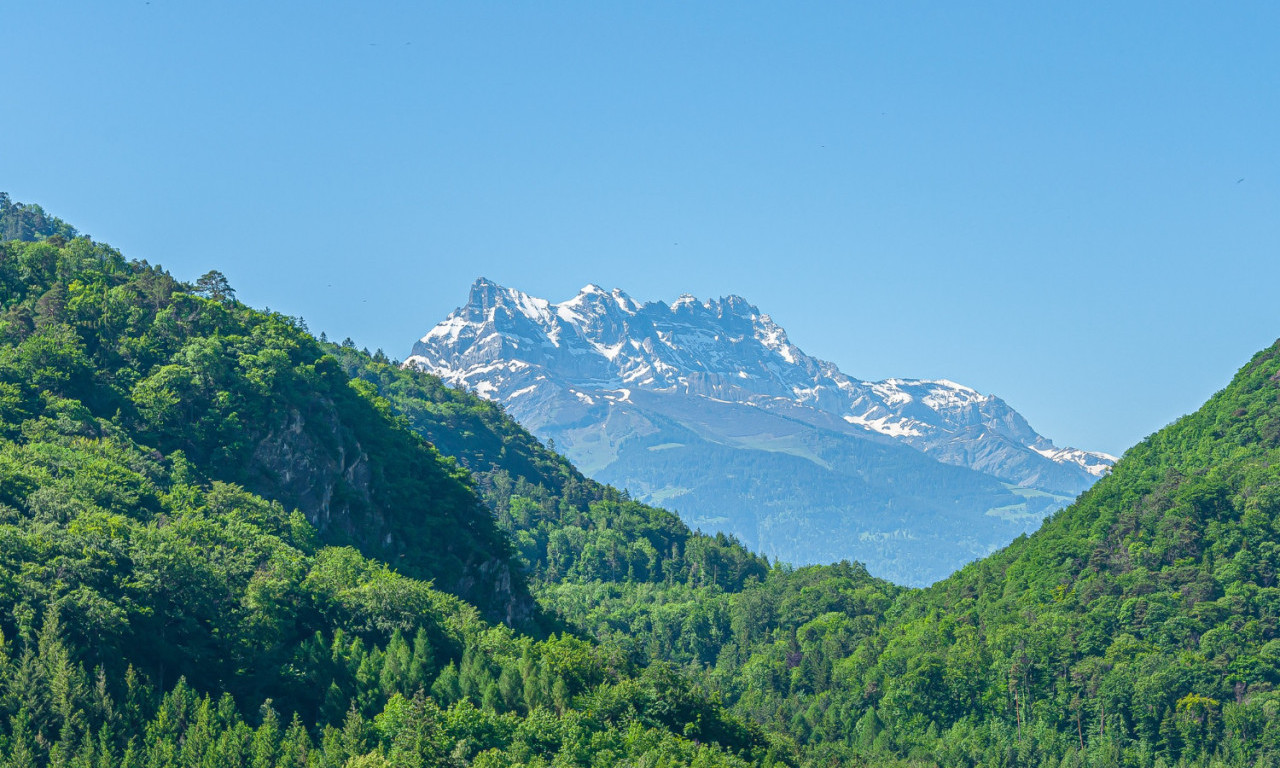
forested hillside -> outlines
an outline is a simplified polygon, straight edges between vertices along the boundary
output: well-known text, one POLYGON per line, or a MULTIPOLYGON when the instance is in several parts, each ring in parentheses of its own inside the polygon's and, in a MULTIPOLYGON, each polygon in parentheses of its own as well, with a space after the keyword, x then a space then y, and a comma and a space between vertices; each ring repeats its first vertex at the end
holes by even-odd
MULTIPOLYGON (((351 380, 297 320, 244 308, 216 273, 188 287, 158 268, 128 260, 45 216, 42 234, 25 219, 17 231, 38 240, 0 242, 0 764, 7 766, 332 765, 502 765, 552 761, 605 766, 650 755, 674 765, 772 764, 765 734, 730 714, 675 667, 637 666, 603 646, 562 634, 529 636, 486 620, 487 616, 532 629, 533 606, 508 544, 470 486, 470 476, 412 432, 366 384, 351 380)), ((6 201, 5 217, 33 213, 6 201)))
POLYGON ((849 563, 794 569, 757 557, 727 536, 690 531, 676 516, 589 480, 489 403, 348 345, 314 340, 300 320, 246 308, 216 272, 192 286, 93 241, 41 210, 1 200, 0 220, 13 239, 0 243, 0 766, 605 766, 622 765, 1269 766, 1280 754, 1280 345, 1260 353, 1209 404, 1130 450, 1111 474, 1033 535, 923 591, 896 587, 849 563))
POLYGON ((1107 478, 1031 536, 902 603, 892 626, 842 661, 839 688, 823 705, 854 717, 873 710, 886 742, 900 753, 925 752, 946 763, 961 763, 997 753, 1020 763, 1049 762, 1063 756, 1090 764, 1189 764, 1272 765, 1280 754, 1280 523, 1280 342, 1259 354, 1207 405, 1132 448, 1107 478))
POLYGON ((0 241, 15 240, 32 241, 56 236, 65 241, 78 235, 76 229, 58 218, 47 214, 39 205, 16 203, 12 201, 8 193, 0 192, 0 241))
POLYGON ((158 268, 126 262, 120 254, 88 239, 53 236, 39 243, 8 242, 0 274, 0 337, 6 344, 5 396, 0 409, 8 436, 19 437, 24 423, 57 412, 73 434, 96 439, 119 433, 157 450, 167 463, 189 463, 202 477, 240 484, 305 515, 326 543, 351 544, 413 576, 431 578, 488 610, 515 621, 529 615, 531 606, 518 577, 507 565, 508 546, 470 490, 466 474, 395 420, 369 390, 353 385, 298 320, 249 310, 212 276, 204 290, 189 291, 158 268))

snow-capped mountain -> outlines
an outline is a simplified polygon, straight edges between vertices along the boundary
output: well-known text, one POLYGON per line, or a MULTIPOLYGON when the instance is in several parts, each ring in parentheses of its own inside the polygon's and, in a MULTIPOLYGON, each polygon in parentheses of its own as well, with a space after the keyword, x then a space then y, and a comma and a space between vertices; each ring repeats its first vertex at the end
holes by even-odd
MULTIPOLYGON (((826 472, 864 481, 869 471, 844 465, 865 463, 868 452, 883 454, 890 466, 946 464, 984 476, 992 498, 975 502, 987 519, 1034 527, 1045 513, 1086 488, 1109 469, 1113 456, 1055 446, 1001 399, 946 380, 861 381, 840 371, 834 364, 806 355, 769 316, 738 296, 702 301, 686 295, 672 303, 639 303, 622 292, 589 285, 568 301, 554 303, 481 279, 473 284, 468 302, 418 340, 406 362, 497 401, 539 436, 551 439, 589 474, 626 486, 642 498, 678 507, 684 516, 707 527, 722 525, 765 551, 793 559, 812 559, 805 546, 776 546, 776 538, 761 541, 759 513, 754 528, 743 523, 752 504, 781 502, 793 515, 804 512, 808 490, 779 499, 776 489, 755 487, 755 499, 739 498, 726 514, 723 503, 701 504, 699 478, 655 476, 676 455, 692 451, 701 457, 726 450, 748 451, 767 474, 769 461, 805 460, 826 472), (904 448, 929 460, 905 458, 904 448)), ((901 510, 904 492, 917 507, 931 504, 921 486, 904 490, 891 474, 883 476, 887 489, 859 488, 855 506, 873 512, 879 492, 888 508, 901 510)), ((714 462, 698 461, 710 478, 725 471, 714 462)), ((948 480, 941 505, 952 505, 957 488, 948 480)), ((823 550, 818 559, 852 555, 823 550)))

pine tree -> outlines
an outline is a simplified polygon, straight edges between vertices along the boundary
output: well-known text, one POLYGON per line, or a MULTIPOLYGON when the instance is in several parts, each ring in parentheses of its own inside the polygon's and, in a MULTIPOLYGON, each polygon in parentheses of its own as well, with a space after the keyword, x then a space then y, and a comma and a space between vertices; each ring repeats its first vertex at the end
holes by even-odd
POLYGON ((552 691, 552 701, 557 712, 562 715, 570 708, 570 703, 571 699, 569 689, 563 677, 556 677, 552 691))
POLYGON ((464 652, 458 675, 458 679, 460 690, 462 696, 473 701, 477 701, 482 691, 483 679, 484 675, 482 653, 473 651, 469 646, 464 652))
POLYGON ((336 682, 331 682, 326 690, 320 709, 321 721, 328 723, 333 723, 339 721, 345 711, 353 705, 352 701, 338 686, 336 682))
POLYGON ((398 768, 424 768, 441 764, 444 753, 440 740, 443 715, 436 703, 420 693, 412 701, 407 727, 401 728, 393 738, 389 755, 390 762, 398 768))
POLYGON ((420 690, 424 690, 429 686, 434 670, 434 652, 425 629, 419 628, 414 638, 411 660, 406 675, 406 695, 411 695, 420 690))
POLYGON ((358 710, 353 706, 348 713, 341 732, 340 742, 347 759, 363 755, 369 752, 372 747, 372 734, 368 723, 358 710))
POLYGON ((207 696, 202 698, 195 714, 193 721, 182 735, 181 757, 184 762, 189 765, 199 765, 214 747, 216 739, 215 728, 215 719, 211 702, 207 696))
POLYGON ((126 670, 123 700, 121 710, 121 732, 129 735, 143 734, 151 717, 153 692, 131 664, 126 670))
POLYGON ((511 664, 503 665, 497 684, 504 710, 517 710, 523 702, 523 693, 520 674, 516 667, 511 664))
POLYGON ((440 673, 431 688, 431 695, 436 699, 446 705, 459 700, 462 696, 457 669, 452 660, 440 673))
POLYGON ((492 711, 501 711, 502 707, 502 696, 497 683, 490 678, 489 682, 485 684, 481 696, 481 706, 485 709, 492 711))
POLYGON ((93 768, 110 768, 123 764, 123 760, 117 760, 115 747, 111 729, 108 725, 104 725, 99 729, 93 768))
POLYGON ((179 760, 177 743, 178 731, 169 707, 162 706, 158 709, 155 718, 147 725, 143 750, 143 764, 148 768, 173 765, 179 760))
POLYGON ((281 743, 277 765, 281 768, 307 768, 308 759, 313 747, 310 738, 297 713, 295 713, 281 743))
POLYGON ((8 748, 8 756, 3 768, 37 768, 38 764, 37 746, 35 736, 30 726, 30 718, 25 708, 10 718, 10 736, 8 748))
POLYGON ((70 763, 70 768, 95 768, 97 749, 96 741, 89 730, 85 729, 81 737, 78 749, 75 754, 70 763))
POLYGON ((538 679, 538 692, 537 694, 539 706, 554 706, 554 680, 550 667, 545 658, 539 662, 538 679))
POLYGON ((280 741, 280 731, 278 717, 269 699, 261 708, 262 723, 255 732, 252 740, 251 765, 255 768, 274 768, 277 760, 280 741))
POLYGON ((393 633, 384 652, 380 677, 380 686, 384 696, 389 697, 397 692, 407 696, 412 695, 412 691, 406 690, 412 658, 412 651, 398 628, 393 633))
POLYGON ((15 667, 8 691, 10 706, 25 712, 24 725, 38 733, 50 723, 51 711, 43 667, 39 662, 33 649, 28 645, 15 667))
POLYGON ((234 301, 235 293, 224 274, 217 270, 209 270, 196 281, 196 294, 221 302, 234 301))
POLYGON ((355 677, 355 699, 363 714, 370 717, 377 711, 380 698, 380 681, 383 655, 376 647, 361 658, 355 677))

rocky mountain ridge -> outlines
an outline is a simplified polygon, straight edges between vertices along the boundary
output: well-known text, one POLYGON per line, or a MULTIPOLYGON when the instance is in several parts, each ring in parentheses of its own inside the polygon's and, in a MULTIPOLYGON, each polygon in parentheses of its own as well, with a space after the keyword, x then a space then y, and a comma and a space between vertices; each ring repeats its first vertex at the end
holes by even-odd
MULTIPOLYGON (((769 316, 737 295, 701 302, 687 294, 670 305, 660 301, 640 304, 619 289, 609 292, 590 284, 569 300, 556 305, 481 278, 473 285, 469 302, 415 343, 409 363, 508 404, 533 394, 528 386, 551 386, 550 378, 615 394, 623 401, 633 388, 693 395, 769 408, 797 405, 838 416, 851 425, 893 438, 947 463, 968 466, 1029 488, 1047 484, 1039 478, 1078 475, 1085 487, 1108 471, 1115 458, 1104 453, 1057 447, 1001 399, 951 381, 892 378, 876 382, 858 380, 841 372, 835 364, 806 355, 769 316)), ((574 393, 589 397, 580 387, 570 386, 574 393)), ((1071 487, 1060 480, 1049 487, 1071 487)))
MULTIPOLYGON (((595 478, 626 486, 646 500, 676 506, 689 521, 708 527, 723 526, 773 555, 807 558, 804 547, 773 547, 778 528, 744 524, 742 508, 779 503, 790 519, 812 507, 813 500, 773 491, 768 484, 726 509, 709 510, 698 498, 700 479, 690 476, 677 482, 665 475, 675 457, 695 451, 701 457, 726 449, 753 452, 752 467, 794 456, 842 477, 865 478, 870 463, 915 467, 929 477, 927 465, 938 463, 968 470, 986 479, 937 481, 948 493, 932 507, 950 510, 960 481, 971 508, 984 506, 969 491, 981 485, 991 502, 981 510, 988 518, 1016 522, 1019 531, 1033 529, 1045 513, 1073 498, 1109 470, 1113 456, 1054 445, 1000 398, 947 380, 890 379, 870 383, 845 374, 834 364, 805 354, 769 316, 738 296, 702 301, 686 294, 673 302, 637 302, 624 292, 588 285, 568 301, 553 303, 481 278, 472 286, 467 303, 420 338, 405 362, 500 403, 536 435, 550 440, 595 478), (922 464, 901 452, 904 447, 930 459, 922 464)), ((875 526, 876 489, 844 486, 824 506, 841 517, 839 495, 854 495, 861 506, 858 527, 875 526)), ((872 532, 874 540, 914 535, 895 527, 872 532)), ((985 539, 963 550, 966 558, 990 551, 985 539)), ((912 489, 915 508, 929 508, 929 493, 912 489)), ((724 466, 698 460, 706 474, 724 475, 724 466)), ((880 499, 887 503, 901 488, 880 499)))

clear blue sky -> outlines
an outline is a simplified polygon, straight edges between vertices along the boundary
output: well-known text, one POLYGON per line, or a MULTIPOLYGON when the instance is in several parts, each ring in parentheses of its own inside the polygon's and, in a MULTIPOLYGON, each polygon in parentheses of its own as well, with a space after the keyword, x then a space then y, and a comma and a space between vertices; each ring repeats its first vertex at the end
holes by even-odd
POLYGON ((414 340, 461 302, 478 274, 559 301, 590 281, 645 299, 741 294, 775 317, 803 349, 861 377, 946 377, 1000 394, 1057 442, 1116 453, 1205 400, 1280 329, 1280 3, 1249 3, 580 3, 190 3, 7 3, 0 7, 6 69, 0 121, 0 189, 46 208, 132 257, 161 263, 183 280, 220 268, 247 302, 305 317, 313 329, 403 358, 414 340))

